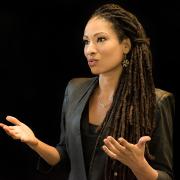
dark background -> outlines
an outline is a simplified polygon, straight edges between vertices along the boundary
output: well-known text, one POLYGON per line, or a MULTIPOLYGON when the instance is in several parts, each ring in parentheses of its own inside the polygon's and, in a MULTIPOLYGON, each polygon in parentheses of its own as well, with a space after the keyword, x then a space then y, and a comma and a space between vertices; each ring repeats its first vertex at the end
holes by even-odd
MULTIPOLYGON (((48 2, 44 1, 32 1, 23 2, 13 1, 8 1, 4 4, 0 3, 0 118, 0 122, 5 122, 5 115, 13 115, 32 128, 37 137, 47 143, 54 145, 58 142, 60 131, 59 127, 60 121, 59 117, 64 93, 65 86, 70 79, 74 77, 91 76, 83 54, 83 48, 82 37, 85 24, 92 10, 102 3, 109 2, 118 2, 136 15, 144 26, 148 36, 151 38, 151 44, 154 60, 154 77, 156 86, 174 93, 177 103, 177 86, 179 82, 178 78, 179 56, 179 40, 180 24, 179 26, 180 10, 177 1, 163 1, 159 3, 149 0, 140 0, 98 1, 93 0, 79 1, 52 0, 48 2)), ((0 129, 0 180, 9 180, 13 179, 24 180, 32 180, 61 179, 59 169, 56 169, 48 175, 43 175, 36 171, 36 165, 38 156, 24 144, 13 140, 0 129)), ((178 158, 178 134, 179 124, 176 117, 174 123, 174 164, 176 179, 179 179, 177 174, 178 158)))

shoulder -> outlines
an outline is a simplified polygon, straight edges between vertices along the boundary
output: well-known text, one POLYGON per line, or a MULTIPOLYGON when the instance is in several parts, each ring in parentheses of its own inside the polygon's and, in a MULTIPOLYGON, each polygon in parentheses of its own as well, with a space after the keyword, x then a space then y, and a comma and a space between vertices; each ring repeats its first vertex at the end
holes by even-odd
POLYGON ((165 90, 164 90, 157 88, 155 89, 156 101, 156 112, 160 112, 159 113, 161 112, 161 114, 169 114, 174 115, 175 111, 175 99, 173 94, 172 93, 165 90))
POLYGON ((84 77, 80 78, 75 78, 71 79, 68 83, 68 86, 75 88, 77 88, 88 85, 89 84, 97 78, 98 77, 86 78, 82 78, 84 77))
POLYGON ((73 93, 77 93, 75 92, 80 93, 81 91, 83 92, 87 90, 90 86, 94 85, 97 81, 98 77, 94 77, 90 78, 74 78, 69 81, 67 86, 66 89, 66 90, 69 95, 73 93))
POLYGON ((172 93, 165 90, 164 90, 157 88, 155 90, 156 99, 156 103, 157 105, 161 105, 165 103, 165 104, 169 103, 167 104, 174 106, 175 102, 175 99, 173 94, 172 93))
POLYGON ((67 87, 71 89, 81 89, 90 85, 91 84, 95 83, 95 82, 97 79, 97 77, 94 77, 90 78, 74 78, 69 81, 67 87))
POLYGON ((165 99, 170 98, 174 99, 174 95, 172 93, 165 90, 164 90, 157 88, 155 89, 156 101, 157 102, 159 102, 164 100, 165 99))

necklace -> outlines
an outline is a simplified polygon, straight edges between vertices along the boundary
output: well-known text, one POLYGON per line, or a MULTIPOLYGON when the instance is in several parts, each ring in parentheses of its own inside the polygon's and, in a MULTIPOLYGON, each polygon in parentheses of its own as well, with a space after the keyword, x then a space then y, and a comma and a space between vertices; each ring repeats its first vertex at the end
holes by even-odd
POLYGON ((108 103, 104 103, 100 97, 98 97, 98 101, 100 106, 105 109, 109 107, 111 104, 113 100, 113 96, 111 96, 108 98, 109 102, 108 103))

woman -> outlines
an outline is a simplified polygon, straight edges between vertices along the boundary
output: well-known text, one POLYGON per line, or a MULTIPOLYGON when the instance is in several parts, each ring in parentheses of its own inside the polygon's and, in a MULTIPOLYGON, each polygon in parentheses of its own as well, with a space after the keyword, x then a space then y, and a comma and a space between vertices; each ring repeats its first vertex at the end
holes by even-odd
POLYGON ((106 4, 97 9, 86 24, 83 39, 85 44, 84 49, 84 53, 86 57, 92 73, 97 76, 93 78, 80 78, 71 80, 66 89, 63 105, 61 124, 61 134, 60 141, 55 148, 46 144, 38 139, 34 134, 31 129, 14 117, 8 116, 5 118, 16 126, 8 126, 1 123, 0 125, 7 133, 15 139, 19 139, 24 142, 40 155, 49 165, 54 166, 60 162, 66 161, 70 168, 68 180, 73 180, 110 180, 114 179, 129 180, 133 179, 144 180, 167 180, 173 178, 172 161, 172 123, 174 103, 173 94, 159 89, 155 89, 152 74, 152 58, 148 40, 142 26, 134 15, 115 4, 106 4))

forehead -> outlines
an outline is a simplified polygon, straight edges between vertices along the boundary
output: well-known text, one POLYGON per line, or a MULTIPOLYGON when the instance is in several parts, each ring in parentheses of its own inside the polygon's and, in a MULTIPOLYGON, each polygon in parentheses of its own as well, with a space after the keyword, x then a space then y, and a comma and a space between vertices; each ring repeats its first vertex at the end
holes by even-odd
POLYGON ((99 17, 95 17, 91 19, 90 19, 86 25, 84 32, 84 35, 86 36, 95 35, 93 34, 103 33, 110 34, 115 33, 113 27, 112 23, 103 18, 99 17))

